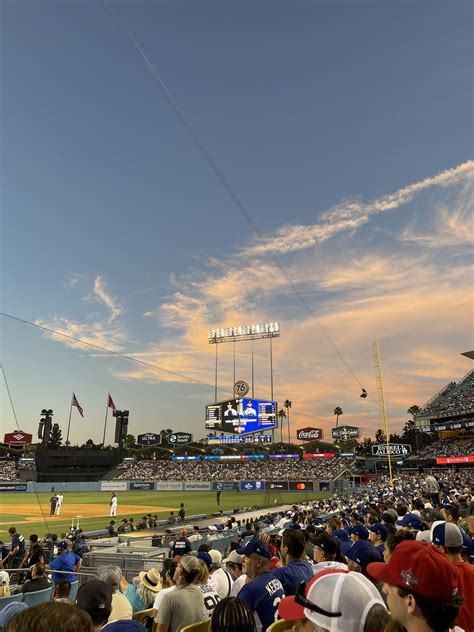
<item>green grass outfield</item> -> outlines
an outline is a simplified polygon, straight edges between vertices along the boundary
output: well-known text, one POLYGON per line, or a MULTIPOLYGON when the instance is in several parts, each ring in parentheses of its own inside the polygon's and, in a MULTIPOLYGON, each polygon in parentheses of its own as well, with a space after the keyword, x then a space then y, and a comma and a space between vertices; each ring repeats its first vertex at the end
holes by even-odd
MULTIPOLYGON (((50 493, 2 493, 0 503, 1 507, 0 520, 0 539, 8 539, 8 528, 14 525, 26 537, 33 533, 40 535, 50 532, 59 534, 69 528, 73 519, 80 514, 80 525, 85 531, 105 528, 109 521, 109 504, 111 492, 66 492, 60 517, 49 517, 49 505, 50 493)), ((118 508, 116 522, 124 518, 140 519, 145 513, 156 513, 160 519, 168 517, 171 509, 177 513, 180 502, 184 502, 187 516, 204 513, 209 515, 221 509, 225 510, 256 505, 263 507, 272 507, 276 505, 296 503, 312 499, 329 498, 331 494, 324 492, 284 492, 280 493, 260 492, 222 492, 220 509, 216 504, 216 492, 165 492, 161 491, 145 492, 138 491, 128 492, 116 492, 118 499, 118 508)))

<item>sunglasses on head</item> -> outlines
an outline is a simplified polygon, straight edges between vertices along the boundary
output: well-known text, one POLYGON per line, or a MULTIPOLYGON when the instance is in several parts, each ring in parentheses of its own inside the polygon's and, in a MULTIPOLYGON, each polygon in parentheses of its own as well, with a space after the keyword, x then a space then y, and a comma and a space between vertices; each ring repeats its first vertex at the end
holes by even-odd
POLYGON ((334 612, 336 613, 329 612, 321 608, 307 599, 304 594, 306 587, 306 582, 302 581, 299 585, 296 592, 295 597, 295 602, 300 605, 301 605, 310 610, 325 616, 330 617, 338 617, 342 616, 342 612, 334 612))

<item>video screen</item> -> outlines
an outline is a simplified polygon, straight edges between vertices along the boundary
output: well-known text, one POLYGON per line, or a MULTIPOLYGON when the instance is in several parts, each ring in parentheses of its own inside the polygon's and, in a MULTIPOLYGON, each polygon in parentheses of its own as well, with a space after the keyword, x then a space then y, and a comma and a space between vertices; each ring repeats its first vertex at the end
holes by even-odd
POLYGON ((244 435, 271 429, 276 427, 277 403, 269 401, 244 398, 237 398, 206 406, 206 416, 205 427, 208 429, 240 435, 244 435))

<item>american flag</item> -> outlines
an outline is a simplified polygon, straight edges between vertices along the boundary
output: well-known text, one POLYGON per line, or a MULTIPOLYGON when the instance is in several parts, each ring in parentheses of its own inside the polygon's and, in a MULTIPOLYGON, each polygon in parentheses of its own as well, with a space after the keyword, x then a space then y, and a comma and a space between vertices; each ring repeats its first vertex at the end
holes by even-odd
POLYGON ((83 409, 80 405, 76 397, 74 392, 73 392, 71 405, 76 407, 81 417, 84 417, 83 410, 83 409))

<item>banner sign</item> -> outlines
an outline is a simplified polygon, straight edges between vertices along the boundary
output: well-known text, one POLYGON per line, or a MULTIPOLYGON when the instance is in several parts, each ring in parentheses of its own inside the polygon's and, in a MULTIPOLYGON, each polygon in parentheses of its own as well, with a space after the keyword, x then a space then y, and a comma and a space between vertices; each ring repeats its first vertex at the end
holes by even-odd
POLYGON ((183 487, 183 483, 181 482, 163 481, 156 483, 156 489, 160 491, 182 491, 183 487))
POLYGON ((289 481, 289 490, 292 491, 294 490, 301 491, 313 490, 313 481, 305 481, 301 482, 295 481, 289 481))
POLYGON ((300 455, 298 454, 271 454, 270 453, 269 458, 278 458, 276 459, 283 458, 300 458, 300 455))
POLYGON ((268 482, 267 480, 266 485, 266 490, 270 490, 287 491, 288 489, 288 481, 274 481, 268 482))
POLYGON ((27 484, 25 482, 24 484, 20 483, 0 483, 0 492, 26 492, 27 488, 27 484))
POLYGON ((311 427, 306 427, 297 430, 297 439, 301 441, 309 441, 318 440, 323 438, 323 430, 319 428, 311 427))
POLYGON ((211 483, 209 482, 198 481, 196 482, 185 482, 184 485, 184 489, 187 491, 210 491, 211 487, 211 483))
POLYGON ((131 481, 129 484, 129 490, 132 491, 154 491, 155 486, 153 481, 131 481))
POLYGON ((372 455, 377 456, 387 456, 388 452, 392 456, 401 456, 411 454, 412 449, 411 445, 407 444, 389 444, 387 450, 387 444, 380 444, 371 447, 372 455))
POLYGON ((187 444, 192 442, 193 438, 191 433, 183 432, 177 432, 170 434, 167 438, 168 444, 179 445, 187 444))
POLYGON ((145 433, 137 436, 137 444, 144 446, 159 445, 161 442, 161 435, 154 433, 145 433))
POLYGON ((127 481, 115 481, 112 480, 108 481, 101 481, 101 491, 127 491, 127 481))
POLYGON ((32 444, 32 434, 26 433, 22 431, 16 431, 14 432, 4 434, 4 443, 13 447, 17 447, 32 444))
POLYGON ((346 440, 351 438, 355 438, 359 437, 359 428, 351 426, 343 425, 345 426, 336 427, 332 428, 332 438, 346 440))
POLYGON ((450 457, 436 458, 436 464, 445 464, 468 463, 474 463, 474 455, 467 456, 460 456, 450 457))
POLYGON ((211 487, 212 491, 236 491, 240 488, 238 482, 232 481, 213 481, 211 487))
POLYGON ((305 453, 307 454, 303 454, 303 458, 332 458, 336 456, 336 454, 334 453, 305 453))
POLYGON ((263 491, 265 488, 265 482, 263 481, 240 481, 239 485, 240 491, 263 491))

